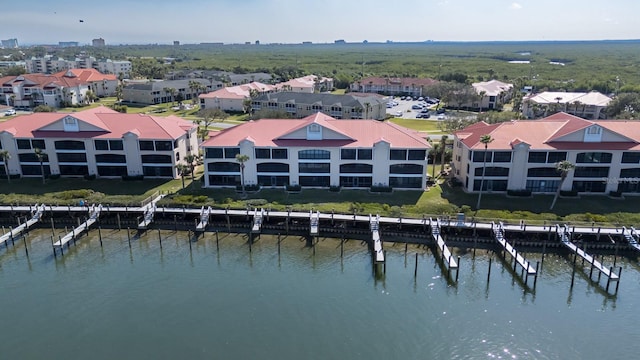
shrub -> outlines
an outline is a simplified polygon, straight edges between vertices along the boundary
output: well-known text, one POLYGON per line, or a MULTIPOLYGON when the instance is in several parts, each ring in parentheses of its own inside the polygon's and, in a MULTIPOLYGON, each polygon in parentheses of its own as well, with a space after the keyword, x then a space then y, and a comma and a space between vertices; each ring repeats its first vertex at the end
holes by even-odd
POLYGON ((375 185, 376 186, 371 186, 370 189, 371 192, 382 193, 390 193, 394 190, 393 189, 391 186, 387 186, 375 185))
POLYGON ((76 190, 70 190, 54 193, 51 196, 56 199, 67 200, 78 199, 82 199, 90 197, 94 192, 93 190, 87 189, 80 189, 76 190))
POLYGON ((301 186, 299 185, 287 185, 286 187, 286 191, 301 191, 301 186))
POLYGON ((269 203, 268 202, 266 199, 250 199, 246 201, 245 200, 245 204, 249 206, 255 207, 259 206, 263 206, 269 203))
MULTIPOLYGON (((256 191, 260 190, 260 185, 256 184, 251 184, 253 185, 245 185, 244 187, 245 191, 255 192, 256 191)), ((237 185, 236 188, 237 191, 242 191, 242 187, 241 185, 237 185)))
POLYGON ((123 175, 122 178, 123 181, 140 181, 144 179, 144 175, 132 175, 134 176, 127 175, 123 175))
POLYGON ((329 191, 334 192, 340 192, 341 188, 341 186, 330 186, 329 191))
POLYGON ((521 189, 519 190, 507 190, 507 195, 509 196, 526 197, 530 197, 532 193, 531 190, 521 189))

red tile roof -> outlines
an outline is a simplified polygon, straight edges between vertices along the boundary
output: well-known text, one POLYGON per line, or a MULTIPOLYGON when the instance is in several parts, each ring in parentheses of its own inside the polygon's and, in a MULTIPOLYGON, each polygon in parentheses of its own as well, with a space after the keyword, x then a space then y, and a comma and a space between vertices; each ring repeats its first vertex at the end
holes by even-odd
POLYGON ((495 124, 489 124, 481 122, 472 125, 455 133, 456 137, 471 149, 484 149, 484 144, 480 143, 480 138, 484 135, 489 135, 495 140, 488 145, 488 149, 501 150, 509 150, 518 143, 526 143, 533 149, 573 149, 577 150, 590 149, 612 150, 629 149, 640 150, 640 121, 628 120, 606 120, 590 121, 564 113, 558 113, 540 120, 516 120, 495 124), (563 141, 563 137, 584 129, 595 124, 617 135, 628 141, 610 142, 585 142, 563 141))
POLYGON ((110 81, 116 81, 117 79, 116 75, 110 74, 103 74, 96 70, 92 68, 90 69, 72 69, 63 71, 53 74, 54 76, 61 77, 75 77, 79 80, 85 82, 94 82, 107 80, 110 81))
POLYGON ((195 127, 194 123, 175 116, 163 117, 158 117, 141 114, 121 114, 103 106, 73 113, 36 113, 18 116, 10 120, 0 123, 0 132, 7 131, 17 138, 108 138, 112 139, 121 137, 128 132, 136 133, 141 139, 174 140, 185 134, 186 131, 195 127), (81 121, 104 130, 105 131, 78 132, 74 133, 69 132, 40 130, 48 125, 61 120, 67 116, 71 116, 81 121))
POLYGON ((333 147, 337 146, 344 147, 360 147, 369 148, 381 140, 388 142, 392 148, 430 148, 428 142, 417 132, 389 122, 382 122, 374 120, 338 120, 323 114, 315 114, 302 119, 263 119, 249 122, 221 131, 201 145, 205 147, 236 146, 250 135, 255 145, 261 147, 294 146, 333 147), (309 140, 305 138, 297 139, 284 139, 285 135, 290 134, 312 123, 315 123, 345 136, 343 139, 309 140))

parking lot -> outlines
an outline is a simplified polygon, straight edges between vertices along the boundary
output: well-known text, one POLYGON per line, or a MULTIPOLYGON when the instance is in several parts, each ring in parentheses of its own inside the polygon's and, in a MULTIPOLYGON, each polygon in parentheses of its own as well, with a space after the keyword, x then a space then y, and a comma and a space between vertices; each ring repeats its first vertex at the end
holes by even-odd
MULTIPOLYGON (((415 105, 423 105, 426 103, 424 101, 410 100, 402 100, 398 97, 394 97, 392 100, 390 97, 390 101, 394 101, 399 104, 387 109, 387 114, 397 117, 412 118, 417 118, 418 114, 423 110, 421 109, 411 109, 415 105)), ((446 118, 444 116, 438 117, 435 112, 435 105, 429 105, 430 111, 430 120, 442 119, 446 118)))

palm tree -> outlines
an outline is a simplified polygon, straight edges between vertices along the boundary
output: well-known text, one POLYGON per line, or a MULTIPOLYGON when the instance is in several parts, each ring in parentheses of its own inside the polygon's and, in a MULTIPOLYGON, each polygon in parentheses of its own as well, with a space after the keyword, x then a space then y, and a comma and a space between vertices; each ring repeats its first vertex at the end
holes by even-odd
POLYGON ((483 163, 483 167, 480 186, 478 197, 477 205, 476 207, 476 211, 480 209, 481 199, 484 184, 484 180, 486 167, 486 158, 488 146, 489 142, 490 143, 494 140, 491 136, 491 135, 486 134, 481 136, 480 141, 484 146, 483 163))
POLYGON ((46 153, 41 150, 43 149, 38 148, 34 148, 34 153, 40 164, 41 173, 42 177, 42 183, 45 184, 46 175, 45 174, 44 167, 43 163, 45 158, 47 155, 46 153))
POLYGON ((552 210, 560 194, 562 186, 570 171, 575 168, 575 165, 569 161, 564 160, 555 164, 556 169, 560 174, 560 182, 558 186, 557 190, 549 210, 552 210))
POLYGON ((197 156, 193 154, 187 154, 183 159, 189 167, 189 169, 191 173, 191 177, 192 181, 195 181, 194 177, 195 163, 197 159, 197 156))
POLYGON ((431 146, 432 146, 431 151, 433 160, 432 163, 432 181, 436 182, 435 181, 435 175, 436 163, 437 155, 440 153, 441 149, 441 144, 439 143, 432 143, 431 146))
POLYGON ((445 167, 445 161, 446 147, 446 143, 448 139, 448 136, 446 135, 442 135, 440 145, 441 149, 441 173, 444 173, 445 167))
POLYGON ((246 196, 245 190, 244 177, 245 162, 246 162, 250 159, 248 155, 240 154, 236 154, 235 158, 238 163, 240 164, 241 178, 241 185, 243 197, 246 196))
POLYGON ((478 95, 479 95, 478 106, 479 110, 478 110, 480 114, 482 111, 482 103, 484 98, 486 94, 486 91, 482 90, 484 91, 480 91, 478 95))
POLYGON ((8 166, 8 162, 11 157, 11 156, 8 150, 0 150, 0 160, 1 158, 4 164, 6 176, 8 183, 10 183, 10 176, 8 166))
POLYGON ((186 188, 185 187, 185 179, 184 181, 185 175, 189 172, 190 168, 188 165, 181 163, 179 163, 175 166, 181 178, 182 182, 182 189, 186 188))

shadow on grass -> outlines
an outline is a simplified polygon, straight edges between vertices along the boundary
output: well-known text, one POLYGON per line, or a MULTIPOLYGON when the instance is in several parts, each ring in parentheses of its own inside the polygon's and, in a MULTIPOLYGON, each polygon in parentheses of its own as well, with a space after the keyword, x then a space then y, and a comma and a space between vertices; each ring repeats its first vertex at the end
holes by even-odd
POLYGON ((15 179, 8 183, 6 179, 0 181, 0 194, 44 195, 50 193, 71 190, 87 189, 102 193, 106 195, 142 195, 154 189, 162 186, 173 180, 167 179, 147 179, 140 181, 124 181, 120 179, 104 179, 86 180, 82 178, 70 178, 48 179, 44 185, 41 178, 23 178, 21 179, 15 179))

